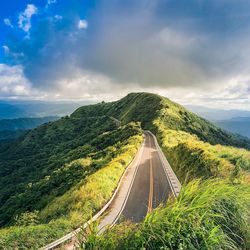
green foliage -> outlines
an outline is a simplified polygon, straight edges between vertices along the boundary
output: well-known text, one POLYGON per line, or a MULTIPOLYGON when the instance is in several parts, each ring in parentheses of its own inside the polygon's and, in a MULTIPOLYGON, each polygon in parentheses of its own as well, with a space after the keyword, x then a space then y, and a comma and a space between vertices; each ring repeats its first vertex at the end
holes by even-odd
POLYGON ((83 158, 92 152, 96 152, 95 148, 90 146, 91 141, 106 132, 111 132, 116 129, 115 125, 110 119, 104 118, 87 118, 83 117, 82 119, 64 118, 58 121, 40 126, 40 127, 29 132, 22 138, 15 142, 4 145, 0 152, 0 221, 0 225, 5 225, 10 223, 14 216, 26 211, 40 210, 48 204, 55 197, 63 193, 85 176, 84 172, 73 166, 69 167, 65 166, 75 159, 83 158), (73 169, 78 171, 73 173, 73 169))
POLYGON ((34 212, 26 212, 16 216, 15 221, 15 225, 18 226, 24 226, 37 225, 39 221, 38 220, 38 214, 39 212, 35 210, 34 212))
POLYGON ((70 227, 69 222, 63 219, 62 219, 46 224, 32 225, 24 227, 20 227, 16 226, 8 228, 2 229, 0 231, 0 249, 8 250, 19 249, 36 250, 45 245, 52 239, 56 239, 62 236, 70 227))
POLYGON ((116 249, 152 249, 184 250, 188 249, 192 250, 201 249, 207 250, 220 249, 249 249, 250 230, 249 226, 250 206, 250 185, 233 185, 221 180, 210 180, 202 182, 197 180, 191 182, 183 188, 180 194, 176 200, 173 199, 167 203, 165 207, 160 207, 147 216, 143 222, 137 225, 128 223, 116 226, 110 229, 104 235, 98 235, 95 230, 89 232, 90 237, 87 237, 85 244, 81 244, 81 249, 89 249, 102 250, 107 249, 111 250, 116 249))
POLYGON ((11 131, 22 130, 26 130, 31 129, 37 127, 42 124, 45 123, 59 119, 59 117, 56 117, 53 116, 49 117, 42 117, 26 118, 8 119, 0 119, 0 131, 5 131, 3 130, 11 131))
POLYGON ((201 141, 197 136, 190 134, 186 132, 167 129, 159 122, 158 125, 157 136, 165 153, 181 182, 189 181, 196 177, 201 178, 219 177, 224 178, 231 178, 232 181, 248 181, 250 176, 249 175, 250 153, 248 150, 235 148, 230 146, 214 145, 201 141))
MULTIPOLYGON (((83 223, 90 219, 108 200, 111 196, 122 174, 135 155, 142 141, 142 133, 138 124, 131 123, 105 135, 114 140, 108 141, 104 138, 102 139, 108 143, 102 150, 89 154, 89 157, 76 160, 64 166, 63 168, 53 172, 51 176, 47 176, 42 182, 64 177, 67 186, 70 180, 74 181, 77 176, 77 172, 84 173, 81 179, 62 194, 54 198, 39 212, 38 216, 39 224, 35 226, 24 225, 26 220, 28 222, 33 213, 27 212, 18 216, 18 219, 21 223, 16 227, 11 227, 0 230, 0 248, 10 249, 14 246, 24 249, 36 249, 60 237, 78 227, 83 223), (29 240, 24 241, 29 234, 29 240), (75 175, 71 180, 71 173, 75 175), (119 141, 121 137, 124 141, 119 141), (113 138, 113 132, 115 135, 113 138)), ((52 186, 53 190, 56 191, 56 186, 52 186)), ((38 187, 41 188, 41 182, 38 187)))

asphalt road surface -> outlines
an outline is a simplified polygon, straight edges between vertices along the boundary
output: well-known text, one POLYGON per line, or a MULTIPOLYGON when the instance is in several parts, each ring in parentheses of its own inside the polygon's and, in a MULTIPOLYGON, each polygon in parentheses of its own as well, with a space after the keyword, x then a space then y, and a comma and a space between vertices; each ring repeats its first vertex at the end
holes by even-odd
POLYGON ((145 217, 147 213, 151 211, 162 203, 165 203, 172 192, 167 176, 164 170, 164 167, 157 150, 153 136, 149 133, 145 131, 145 144, 141 159, 139 163, 137 172, 131 189, 126 203, 121 214, 119 221, 124 220, 130 220, 134 222, 139 222, 145 217))

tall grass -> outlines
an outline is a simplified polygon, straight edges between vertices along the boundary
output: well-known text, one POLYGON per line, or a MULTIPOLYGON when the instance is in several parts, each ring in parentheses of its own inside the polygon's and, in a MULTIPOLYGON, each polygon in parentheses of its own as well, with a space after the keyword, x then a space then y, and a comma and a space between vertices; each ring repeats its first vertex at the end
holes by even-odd
POLYGON ((99 235, 93 230, 87 240, 81 244, 81 249, 109 250, 138 249, 148 249, 156 250, 160 249, 173 250, 195 250, 199 249, 204 250, 226 249, 237 250, 250 248, 250 229, 249 225, 250 213, 250 186, 245 184, 235 185, 230 184, 223 180, 207 180, 205 181, 195 180, 185 186, 176 200, 172 199, 164 206, 160 207, 147 216, 143 222, 139 224, 132 224, 128 222, 116 226, 110 229, 103 235, 99 235))
POLYGON ((208 178, 213 177, 228 178, 237 183, 242 182, 250 183, 250 151, 229 146, 217 145, 212 145, 206 142, 201 141, 197 136, 183 131, 179 131, 166 128, 160 120, 156 120, 154 123, 157 137, 162 147, 165 154, 170 162, 178 177, 182 183, 186 180, 191 180, 194 178, 208 178), (235 175, 236 171, 238 175, 235 175))

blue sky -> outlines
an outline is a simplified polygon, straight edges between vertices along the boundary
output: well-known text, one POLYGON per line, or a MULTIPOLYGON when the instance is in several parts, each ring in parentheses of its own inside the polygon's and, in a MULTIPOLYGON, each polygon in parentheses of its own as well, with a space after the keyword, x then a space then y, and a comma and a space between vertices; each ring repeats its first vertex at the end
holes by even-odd
POLYGON ((83 99, 105 100, 116 99, 131 91, 149 91, 158 93, 169 97, 184 104, 196 104, 224 108, 231 108, 250 109, 250 2, 243 0, 136 0, 108 0, 33 0, 27 1, 11 0, 1 5, 0 16, 0 98, 60 100, 83 99))

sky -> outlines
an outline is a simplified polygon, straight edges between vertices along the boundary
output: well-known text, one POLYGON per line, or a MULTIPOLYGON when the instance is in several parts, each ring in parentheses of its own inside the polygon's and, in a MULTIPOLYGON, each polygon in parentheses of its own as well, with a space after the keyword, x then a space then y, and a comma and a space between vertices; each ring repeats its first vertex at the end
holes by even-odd
POLYGON ((183 104, 199 105, 217 108, 250 110, 250 1, 242 0, 110 0, 21 0, 6 0, 1 3, 0 14, 0 99, 59 100, 115 100, 130 92, 143 91, 158 93, 183 104))

